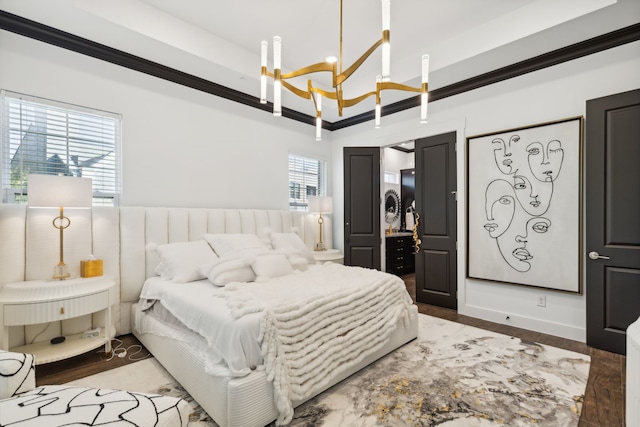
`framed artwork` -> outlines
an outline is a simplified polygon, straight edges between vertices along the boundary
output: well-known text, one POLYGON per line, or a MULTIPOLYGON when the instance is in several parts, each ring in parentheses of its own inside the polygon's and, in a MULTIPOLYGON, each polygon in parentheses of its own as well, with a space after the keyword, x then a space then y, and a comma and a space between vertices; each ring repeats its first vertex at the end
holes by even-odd
POLYGON ((582 293, 581 278, 582 159, 583 117, 575 117, 557 121, 501 131, 467 138, 467 237, 467 277, 576 293, 582 293))

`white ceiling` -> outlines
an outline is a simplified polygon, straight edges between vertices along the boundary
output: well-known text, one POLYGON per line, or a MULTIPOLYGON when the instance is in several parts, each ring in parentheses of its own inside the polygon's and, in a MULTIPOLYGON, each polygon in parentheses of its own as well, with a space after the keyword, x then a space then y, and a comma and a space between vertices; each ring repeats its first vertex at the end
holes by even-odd
MULTIPOLYGON (((26 1, 0 0, 2 9, 215 82, 254 96, 259 96, 260 40, 271 41, 274 35, 282 36, 283 72, 320 62, 328 55, 339 55, 339 0, 238 0, 234 1, 190 0, 34 0, 26 1)), ((432 89, 638 22, 638 0, 394 0, 391 5, 391 77, 394 82, 420 86, 421 54, 429 53, 431 66, 430 85, 432 89)), ((381 9, 379 0, 343 0, 343 63, 345 69, 381 37, 381 9)), ((380 74, 380 53, 379 49, 343 86, 347 98, 374 90, 376 74, 380 74)), ((374 99, 370 98, 359 105, 346 109, 344 117, 338 117, 336 107, 326 102, 323 106, 323 118, 334 121, 374 109, 374 99)), ((312 102, 284 93, 282 102, 285 106, 312 116, 316 114, 312 102)), ((416 95, 411 93, 387 91, 383 95, 383 105, 416 95)), ((314 82, 327 89, 328 80, 315 77, 314 82)), ((306 79, 299 85, 306 89, 306 79)))

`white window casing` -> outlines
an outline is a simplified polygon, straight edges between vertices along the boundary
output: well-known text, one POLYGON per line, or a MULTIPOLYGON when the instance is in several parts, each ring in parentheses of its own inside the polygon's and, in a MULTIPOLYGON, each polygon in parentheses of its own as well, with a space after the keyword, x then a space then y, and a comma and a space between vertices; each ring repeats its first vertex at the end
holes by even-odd
POLYGON ((2 90, 0 94, 0 125, 1 157, 0 167, 3 203, 26 203, 28 196, 27 180, 28 174, 58 174, 87 177, 93 180, 93 205, 118 206, 121 192, 121 115, 94 109, 2 90))

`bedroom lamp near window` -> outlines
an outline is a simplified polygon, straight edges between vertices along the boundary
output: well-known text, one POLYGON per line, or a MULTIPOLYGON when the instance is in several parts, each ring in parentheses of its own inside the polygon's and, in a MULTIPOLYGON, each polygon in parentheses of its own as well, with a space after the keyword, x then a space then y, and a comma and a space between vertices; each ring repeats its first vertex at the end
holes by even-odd
POLYGON ((331 213, 333 210, 333 202, 332 197, 326 196, 310 196, 308 200, 309 213, 319 213, 318 223, 319 225, 319 241, 315 245, 314 251, 322 251, 327 250, 323 241, 323 213, 331 213))
POLYGON ((49 175, 29 174, 28 179, 28 208, 59 208, 59 216, 55 217, 52 222, 54 227, 58 229, 60 234, 60 261, 54 268, 53 279, 64 280, 70 276, 63 258, 64 253, 63 234, 64 229, 68 228, 71 222, 69 218, 64 215, 64 208, 90 208, 92 204, 92 179, 58 175, 49 175))

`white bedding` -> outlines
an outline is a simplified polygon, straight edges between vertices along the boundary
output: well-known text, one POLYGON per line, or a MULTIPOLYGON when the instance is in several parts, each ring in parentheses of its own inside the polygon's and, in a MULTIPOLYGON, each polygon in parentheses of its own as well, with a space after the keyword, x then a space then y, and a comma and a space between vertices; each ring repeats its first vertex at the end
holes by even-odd
MULTIPOLYGON (((206 369, 209 374, 220 376, 243 376, 262 365, 262 356, 259 341, 261 314, 257 313, 239 320, 231 315, 222 296, 225 289, 215 286, 207 280, 203 280, 186 283, 177 283, 152 276, 145 282, 140 298, 160 302, 175 318, 206 340, 208 347, 206 354, 206 369)), ((142 333, 151 332, 193 343, 190 335, 170 334, 167 330, 157 331, 137 330, 142 333)), ((140 309, 145 310, 149 304, 140 304, 140 309)), ((141 321, 136 321, 136 325, 144 325, 141 321)), ((139 309, 138 316, 143 315, 139 309)))
POLYGON ((401 278, 374 270, 329 263, 310 266, 306 271, 257 282, 235 283, 219 288, 205 281, 178 284, 156 279, 146 281, 141 295, 143 299, 158 300, 177 318, 191 329, 204 337, 209 347, 206 357, 207 371, 215 375, 242 376, 257 368, 266 370, 269 380, 273 382, 279 416, 277 424, 288 423, 293 413, 292 402, 313 395, 338 373, 378 350, 386 341, 401 319, 406 319, 412 302, 401 278), (219 362, 226 361, 227 369, 219 362))

